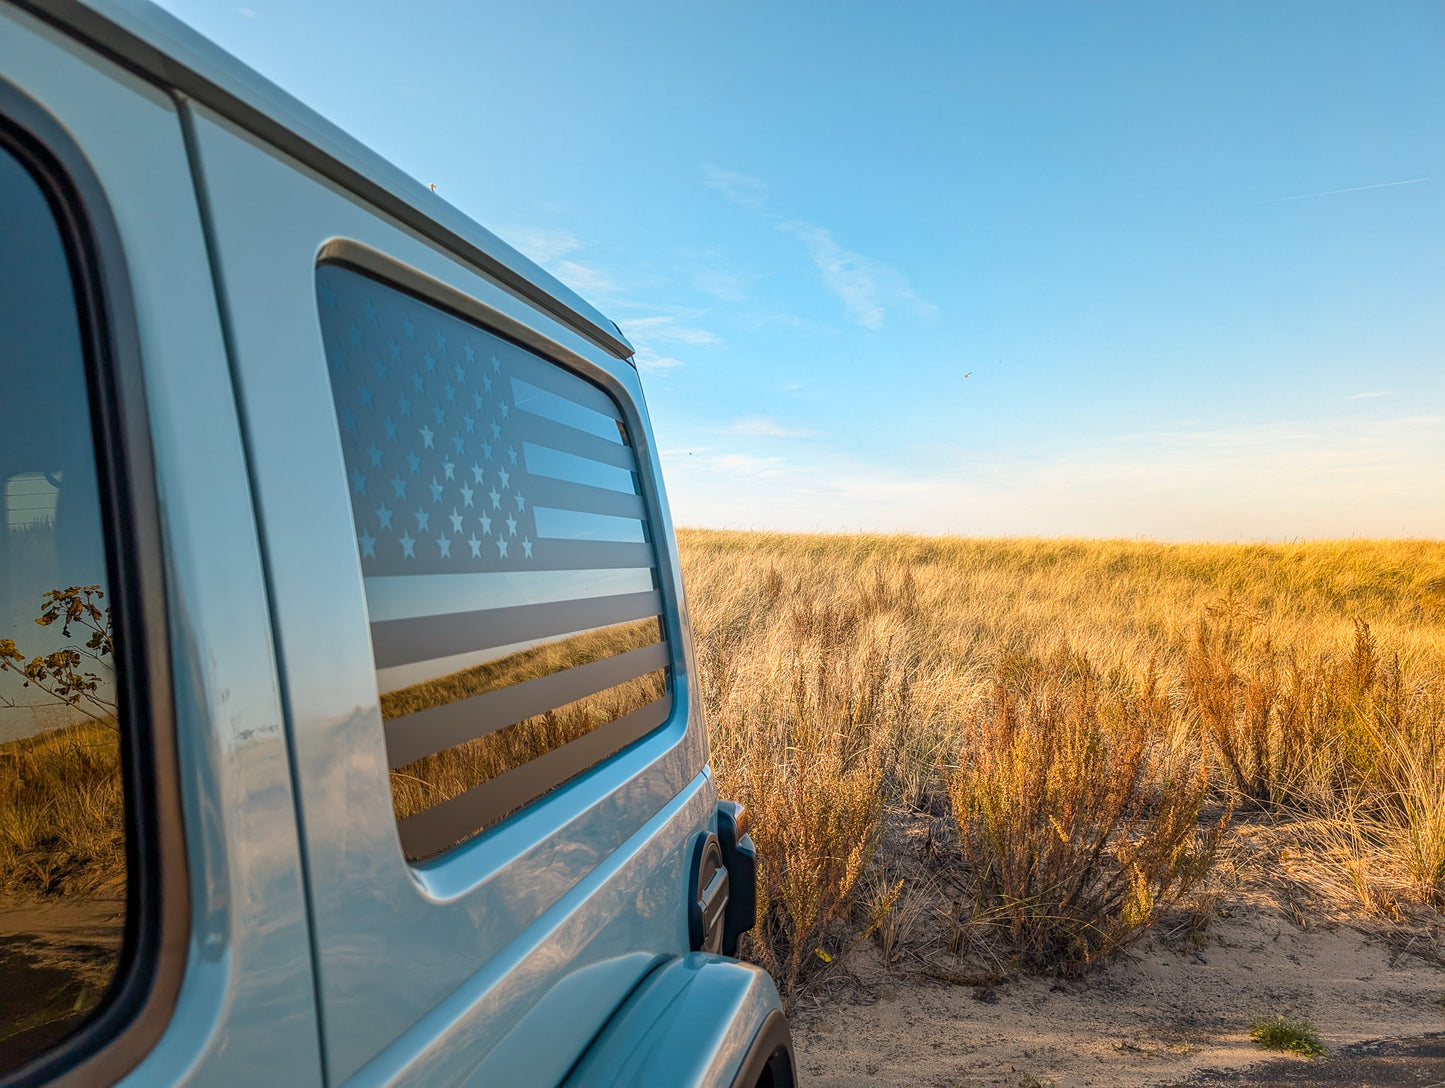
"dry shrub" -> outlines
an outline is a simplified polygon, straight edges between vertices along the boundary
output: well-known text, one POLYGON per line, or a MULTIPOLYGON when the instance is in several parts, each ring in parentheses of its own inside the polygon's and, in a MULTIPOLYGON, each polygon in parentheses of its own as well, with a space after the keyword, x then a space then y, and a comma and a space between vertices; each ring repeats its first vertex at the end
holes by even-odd
POLYGON ((1174 730, 1170 705, 1158 694, 1153 673, 1135 690, 1104 691, 1087 663, 1062 652, 1049 662, 1013 660, 1000 669, 988 701, 971 712, 962 735, 958 765, 949 776, 949 791, 975 896, 975 919, 998 926, 1025 968, 1073 973, 1112 955, 1153 923, 1207 874, 1224 821, 1200 835, 1195 829, 1208 786, 1203 760, 1160 751, 1162 743, 1174 730))
POLYGON ((797 587, 785 598, 781 588, 773 597, 774 610, 745 661, 737 659, 729 637, 701 639, 702 658, 746 674, 747 683, 707 684, 714 764, 722 792, 743 802, 751 810, 759 857, 759 923, 748 942, 751 955, 770 970, 790 1000, 805 982, 832 925, 845 916, 876 848, 884 809, 884 773, 890 761, 890 740, 909 711, 912 670, 887 617, 864 618, 855 601, 840 603, 805 595, 797 587))

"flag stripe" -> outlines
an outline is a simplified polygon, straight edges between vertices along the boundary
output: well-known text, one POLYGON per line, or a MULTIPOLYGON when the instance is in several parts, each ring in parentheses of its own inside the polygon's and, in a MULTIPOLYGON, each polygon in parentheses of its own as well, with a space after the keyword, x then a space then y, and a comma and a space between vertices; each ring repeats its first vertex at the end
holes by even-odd
POLYGON ((511 369, 512 374, 534 387, 557 395, 614 421, 622 421, 622 416, 609 394, 588 382, 527 352, 519 352, 511 369))
POLYGON ((488 648, 591 629, 659 615, 663 609, 660 591, 653 591, 378 622, 371 625, 375 665, 378 669, 467 653, 488 648))
POLYGON ((393 770, 419 759, 473 740, 531 717, 551 711, 669 665, 669 644, 660 642, 503 688, 480 694, 453 703, 390 719, 385 724, 389 765, 393 770))
POLYGON ((411 859, 431 857, 490 825, 635 742, 666 722, 672 710, 671 693, 598 728, 583 736, 435 806, 402 820, 397 826, 404 852, 411 859))
POLYGON ((577 570, 537 570, 367 577, 364 581, 368 611, 372 622, 607 596, 646 591, 655 588, 651 568, 644 567, 577 570))
POLYGON ((518 408, 514 410, 518 418, 518 425, 524 427, 522 434, 525 442, 554 449, 630 471, 636 471, 636 456, 630 447, 609 442, 602 438, 518 408))
POLYGON ((646 510, 641 496, 546 477, 534 476, 529 485, 529 500, 534 508, 545 507, 639 519, 646 519, 646 510))

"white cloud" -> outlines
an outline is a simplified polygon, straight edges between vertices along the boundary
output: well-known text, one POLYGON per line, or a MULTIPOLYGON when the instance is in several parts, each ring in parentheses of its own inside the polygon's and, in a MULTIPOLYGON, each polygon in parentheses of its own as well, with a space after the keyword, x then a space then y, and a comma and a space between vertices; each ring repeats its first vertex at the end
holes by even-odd
POLYGON ((765 204, 768 187, 766 183, 744 174, 727 170, 705 163, 702 168, 704 183, 709 187, 719 192, 732 202, 741 206, 760 211, 765 204))
POLYGON ((813 432, 787 427, 768 417, 756 416, 738 420, 725 429, 727 433, 743 436, 785 438, 800 438, 811 437, 813 432))
POLYGON ((714 334, 701 328, 679 325, 674 316, 653 316, 649 317, 629 319, 621 323, 625 334, 635 341, 663 343, 676 343, 694 346, 716 345, 722 341, 714 334))
POLYGON ((607 273, 593 266, 570 260, 549 261, 547 268, 560 280, 579 294, 588 298, 604 298, 618 293, 621 289, 615 280, 607 273))
POLYGON ((548 265, 581 248, 581 242, 570 233, 559 229, 519 227, 511 227, 499 232, 514 247, 539 264, 548 265))
POLYGON ((1345 399, 1352 400, 1356 400, 1381 397, 1388 395, 1387 391, 1375 391, 1373 392, 1362 392, 1349 395, 1345 399))
POLYGON ((639 370, 651 372, 662 372, 685 365, 682 361, 673 357, 665 356, 646 346, 635 344, 635 360, 639 370))
POLYGON ((824 282, 843 302, 851 318, 863 327, 876 330, 883 326, 887 306, 905 304, 922 316, 933 316, 937 308, 917 296, 910 288, 905 277, 897 270, 839 246, 827 229, 794 220, 778 223, 779 229, 795 236, 806 246, 824 282))

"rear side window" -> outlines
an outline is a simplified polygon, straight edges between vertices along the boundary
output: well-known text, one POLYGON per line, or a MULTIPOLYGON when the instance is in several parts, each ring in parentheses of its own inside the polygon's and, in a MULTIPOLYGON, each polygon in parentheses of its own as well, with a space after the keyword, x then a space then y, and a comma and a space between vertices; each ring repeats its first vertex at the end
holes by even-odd
POLYGON ((639 483, 637 458, 617 404, 601 388, 498 335, 345 266, 324 263, 317 272, 320 313, 364 581, 391 778, 392 800, 404 853, 413 861, 435 856, 504 818, 662 725, 671 710, 671 684, 653 542, 639 483))
POLYGON ((0 144, 0 1080, 57 1047, 97 1014, 120 974, 127 929, 128 854, 123 752, 129 724, 120 713, 115 663, 125 633, 113 628, 106 547, 92 428, 83 332, 66 246, 45 192, 25 164, 0 144))

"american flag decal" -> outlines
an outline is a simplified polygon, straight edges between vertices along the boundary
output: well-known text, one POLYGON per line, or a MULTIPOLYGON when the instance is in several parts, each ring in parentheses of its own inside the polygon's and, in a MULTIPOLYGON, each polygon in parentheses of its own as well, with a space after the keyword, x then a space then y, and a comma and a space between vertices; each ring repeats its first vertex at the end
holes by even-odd
POLYGON ((428 857, 488 825, 661 724, 670 709, 655 556, 635 456, 619 407, 604 390, 508 340, 343 265, 325 264, 317 272, 319 312, 351 502, 356 545, 366 589, 391 764, 416 783, 437 760, 452 761, 433 777, 476 780, 468 789, 397 805, 403 842, 410 857, 428 857), (559 727, 558 708, 570 708, 572 725, 559 727), (636 694, 656 674, 642 704, 636 694))

